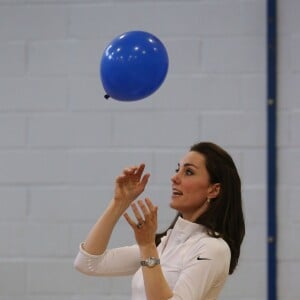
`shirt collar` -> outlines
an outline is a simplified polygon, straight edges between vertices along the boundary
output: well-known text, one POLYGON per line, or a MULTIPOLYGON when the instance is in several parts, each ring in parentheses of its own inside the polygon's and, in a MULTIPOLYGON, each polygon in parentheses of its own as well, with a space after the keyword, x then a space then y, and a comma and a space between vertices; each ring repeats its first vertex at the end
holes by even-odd
POLYGON ((178 217, 177 221, 176 222, 172 231, 181 237, 181 240, 185 240, 189 238, 192 235, 197 232, 200 233, 205 233, 206 231, 206 227, 202 225, 195 223, 189 221, 182 218, 183 217, 178 217))

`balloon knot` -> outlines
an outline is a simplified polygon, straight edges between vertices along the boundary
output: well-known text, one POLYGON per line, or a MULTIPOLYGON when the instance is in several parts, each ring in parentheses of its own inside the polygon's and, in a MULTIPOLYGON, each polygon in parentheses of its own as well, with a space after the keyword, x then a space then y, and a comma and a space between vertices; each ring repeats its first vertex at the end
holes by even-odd
POLYGON ((109 99, 111 97, 107 94, 105 95, 104 96, 105 99, 109 99))

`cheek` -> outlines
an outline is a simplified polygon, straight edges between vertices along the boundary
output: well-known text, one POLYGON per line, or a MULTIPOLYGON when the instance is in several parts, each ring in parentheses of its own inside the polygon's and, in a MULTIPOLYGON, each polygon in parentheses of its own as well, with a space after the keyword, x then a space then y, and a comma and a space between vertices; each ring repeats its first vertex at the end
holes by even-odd
POLYGON ((208 185, 208 184, 201 181, 194 181, 196 182, 190 181, 192 182, 187 182, 185 185, 186 191, 190 194, 200 195, 206 193, 208 185))

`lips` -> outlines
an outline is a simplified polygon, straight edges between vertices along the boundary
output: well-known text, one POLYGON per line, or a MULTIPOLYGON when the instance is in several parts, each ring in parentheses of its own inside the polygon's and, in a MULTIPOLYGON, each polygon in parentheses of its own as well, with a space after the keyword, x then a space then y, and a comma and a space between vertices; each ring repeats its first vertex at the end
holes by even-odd
POLYGON ((172 188, 172 195, 176 196, 180 196, 184 194, 179 190, 175 188, 172 188))

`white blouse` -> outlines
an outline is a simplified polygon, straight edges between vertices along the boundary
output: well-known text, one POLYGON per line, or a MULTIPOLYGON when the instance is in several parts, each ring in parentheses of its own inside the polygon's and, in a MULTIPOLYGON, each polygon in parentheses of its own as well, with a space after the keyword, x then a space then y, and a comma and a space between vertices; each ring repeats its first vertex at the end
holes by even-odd
MULTIPOLYGON (((228 276, 231 255, 229 247, 223 239, 210 237, 206 232, 206 227, 179 218, 178 219, 173 229, 168 231, 167 235, 163 238, 157 249, 159 254, 162 269, 165 277, 170 287, 173 291, 173 300, 212 300, 217 298, 228 276)), ((112 276, 133 275, 132 282, 132 300, 146 300, 142 272, 140 266, 140 258, 139 249, 137 245, 106 250, 102 255, 91 255, 84 250, 81 243, 80 250, 74 263, 76 269, 85 274, 96 276, 112 276)))

